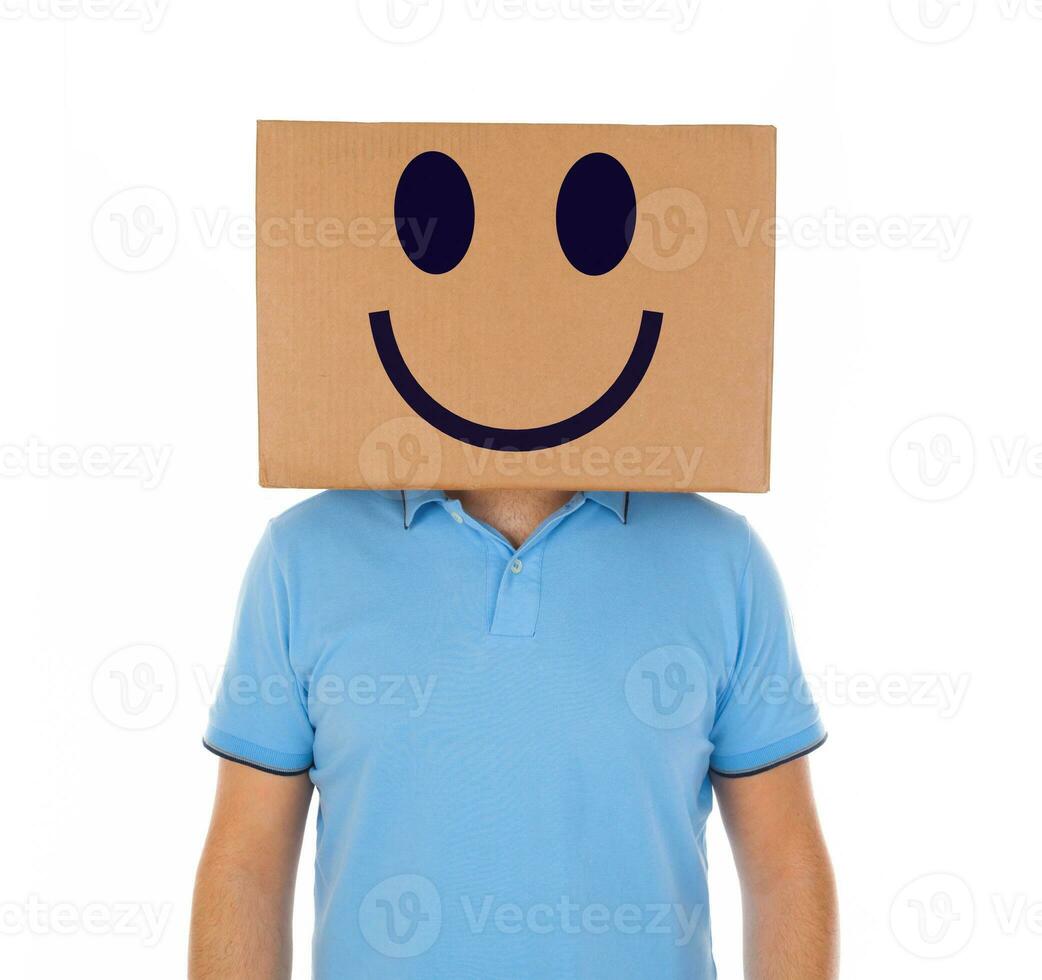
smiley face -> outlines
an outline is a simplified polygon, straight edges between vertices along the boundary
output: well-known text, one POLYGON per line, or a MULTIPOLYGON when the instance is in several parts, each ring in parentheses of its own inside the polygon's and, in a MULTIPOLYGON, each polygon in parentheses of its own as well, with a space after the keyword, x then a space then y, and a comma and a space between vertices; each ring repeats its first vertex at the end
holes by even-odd
MULTIPOLYGON (((499 452, 532 452, 566 444, 601 426, 625 405, 642 381, 654 357, 662 325, 663 313, 642 309, 637 336, 629 356, 614 382, 596 399, 579 412, 554 423, 528 428, 501 428, 462 417, 428 394, 408 366, 395 337, 390 310, 371 311, 368 318, 376 351, 389 380, 409 407, 430 425, 460 442, 499 452)), ((400 174, 394 197, 395 224, 399 243, 408 260, 423 273, 436 277, 448 274, 464 260, 472 243, 476 219, 474 198, 467 177, 455 160, 443 152, 427 151, 415 156, 400 174)), ((624 258, 633 239, 637 199, 628 173, 617 158, 599 151, 581 156, 564 175, 557 198, 556 217, 557 244, 576 273, 589 277, 607 276, 624 258)))
POLYGON ((774 292, 775 134, 771 126, 297 122, 264 121, 257 130, 257 315, 260 470, 264 486, 366 489, 525 488, 761 492, 768 487, 774 292))

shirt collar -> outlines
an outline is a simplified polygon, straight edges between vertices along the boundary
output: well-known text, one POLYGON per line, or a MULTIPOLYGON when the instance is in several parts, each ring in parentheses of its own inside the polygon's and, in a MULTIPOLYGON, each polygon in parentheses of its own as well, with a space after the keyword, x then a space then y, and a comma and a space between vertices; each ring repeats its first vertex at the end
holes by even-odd
MULTIPOLYGON (((416 514, 424 505, 434 502, 445 502, 447 498, 443 490, 402 490, 398 491, 378 491, 384 496, 400 504, 404 529, 409 529, 416 514)), ((621 491, 585 491, 582 496, 613 512, 624 525, 628 522, 629 493, 621 491)))
POLYGON ((380 495, 397 504, 404 528, 409 528, 417 512, 426 504, 437 501, 446 502, 446 497, 443 491, 429 489, 427 490, 385 490, 377 491, 380 495))
POLYGON ((622 523, 626 524, 628 519, 629 493, 621 491, 586 491, 583 496, 614 512, 622 523))

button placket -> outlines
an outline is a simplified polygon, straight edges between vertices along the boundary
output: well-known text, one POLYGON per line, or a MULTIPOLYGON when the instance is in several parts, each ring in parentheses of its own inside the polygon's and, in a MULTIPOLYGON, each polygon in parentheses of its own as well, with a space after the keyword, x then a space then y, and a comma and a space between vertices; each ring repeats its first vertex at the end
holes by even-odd
POLYGON ((541 592, 541 567, 546 541, 542 539, 525 548, 523 561, 517 554, 510 560, 498 566, 501 570, 490 631, 493 635, 526 637, 534 635, 539 611, 541 592))
POLYGON ((578 493, 556 513, 552 515, 516 550, 499 533, 468 516, 458 501, 446 502, 446 509, 455 523, 467 526, 477 532, 485 542, 489 595, 492 605, 489 630, 491 635, 526 637, 534 635, 540 602, 542 558, 550 532, 585 502, 584 496, 578 493))

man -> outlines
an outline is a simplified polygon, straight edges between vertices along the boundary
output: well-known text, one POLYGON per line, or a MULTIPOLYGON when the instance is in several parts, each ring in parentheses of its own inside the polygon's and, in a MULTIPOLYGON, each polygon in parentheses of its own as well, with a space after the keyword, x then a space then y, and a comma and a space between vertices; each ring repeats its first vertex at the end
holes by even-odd
POLYGON ((307 500, 271 522, 246 576, 229 660, 204 743, 222 757, 214 815, 195 885, 190 961, 192 980, 289 977, 293 885, 312 785, 319 789, 314 973, 317 978, 712 978, 704 829, 715 794, 733 847, 743 894, 746 977, 761 980, 827 980, 836 976, 837 933, 834 885, 803 758, 825 735, 802 680, 778 577, 764 548, 741 517, 696 495, 503 491, 328 492, 307 500))

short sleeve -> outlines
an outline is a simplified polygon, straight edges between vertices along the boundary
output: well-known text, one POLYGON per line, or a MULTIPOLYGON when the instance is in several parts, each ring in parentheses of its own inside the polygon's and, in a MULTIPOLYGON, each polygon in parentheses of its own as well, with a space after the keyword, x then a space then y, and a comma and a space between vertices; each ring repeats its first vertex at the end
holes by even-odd
POLYGON ((286 581, 276 555, 270 523, 248 566, 238 601, 231 645, 203 741, 205 746, 217 755, 276 774, 294 774, 306 771, 312 766, 313 731, 306 708, 306 692, 290 663, 290 607, 286 581))
POLYGON ((824 742, 826 734, 799 662, 790 616, 777 569, 759 537, 750 529, 748 555, 739 590, 738 613, 738 647, 729 683, 721 699, 710 738, 714 746, 709 768, 723 776, 744 776, 759 773, 810 752, 824 742))

